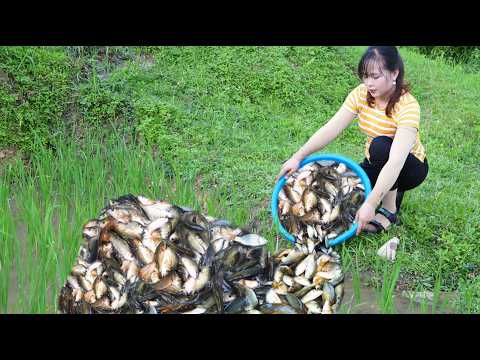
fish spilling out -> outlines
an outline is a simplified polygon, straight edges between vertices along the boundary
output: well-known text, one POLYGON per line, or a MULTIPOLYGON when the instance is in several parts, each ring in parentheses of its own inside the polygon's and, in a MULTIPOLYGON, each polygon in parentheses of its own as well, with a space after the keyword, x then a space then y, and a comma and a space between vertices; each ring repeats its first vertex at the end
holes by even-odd
POLYGON ((308 245, 310 250, 322 244, 328 246, 328 241, 335 238, 350 228, 354 221, 356 213, 365 199, 365 189, 359 176, 348 168, 345 164, 334 161, 327 161, 323 160, 310 163, 298 170, 289 177, 279 194, 278 211, 280 222, 290 234, 295 237, 297 243, 308 245))
POLYGON ((325 314, 334 313, 340 304, 343 294, 343 275, 339 255, 332 248, 309 246, 299 243, 292 248, 281 250, 271 255, 267 250, 267 240, 258 234, 251 233, 223 219, 217 219, 188 208, 174 205, 162 200, 151 200, 143 196, 136 196, 129 194, 110 201, 97 218, 89 221, 84 225, 82 233, 83 240, 76 261, 61 290, 58 300, 59 310, 63 313, 93 314, 98 313, 165 314, 209 314, 216 313, 239 314, 325 314))

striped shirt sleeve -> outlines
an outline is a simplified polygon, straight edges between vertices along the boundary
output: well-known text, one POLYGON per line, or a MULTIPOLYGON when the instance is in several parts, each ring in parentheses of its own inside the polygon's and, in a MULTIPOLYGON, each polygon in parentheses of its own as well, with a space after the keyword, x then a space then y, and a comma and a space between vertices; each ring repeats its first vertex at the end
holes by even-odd
POLYGON ((359 111, 358 106, 359 108, 358 102, 359 104, 358 97, 359 97, 358 93, 359 87, 357 87, 350 92, 343 104, 343 106, 351 112, 357 115, 359 111))
POLYGON ((420 114, 420 107, 417 101, 412 101, 402 106, 398 113, 397 118, 397 127, 413 127, 419 130, 420 114))

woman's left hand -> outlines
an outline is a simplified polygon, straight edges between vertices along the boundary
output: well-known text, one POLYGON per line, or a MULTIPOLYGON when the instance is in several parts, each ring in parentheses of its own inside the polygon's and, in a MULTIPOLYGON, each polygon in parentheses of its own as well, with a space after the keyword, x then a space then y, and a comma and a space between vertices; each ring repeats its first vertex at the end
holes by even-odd
POLYGON ((358 225, 356 233, 358 236, 366 224, 368 224, 370 221, 374 219, 375 215, 375 208, 367 202, 364 202, 362 206, 359 209, 356 214, 355 221, 358 225))

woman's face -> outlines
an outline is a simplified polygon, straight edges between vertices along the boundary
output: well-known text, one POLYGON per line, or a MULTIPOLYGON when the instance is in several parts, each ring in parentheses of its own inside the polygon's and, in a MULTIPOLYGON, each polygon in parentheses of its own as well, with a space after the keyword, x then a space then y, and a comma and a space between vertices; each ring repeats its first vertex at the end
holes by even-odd
POLYGON ((384 98, 389 96, 394 89, 395 85, 392 83, 396 79, 398 75, 398 71, 393 73, 387 70, 383 69, 376 63, 375 63, 368 67, 368 71, 363 78, 363 82, 366 86, 372 97, 377 98, 384 98))

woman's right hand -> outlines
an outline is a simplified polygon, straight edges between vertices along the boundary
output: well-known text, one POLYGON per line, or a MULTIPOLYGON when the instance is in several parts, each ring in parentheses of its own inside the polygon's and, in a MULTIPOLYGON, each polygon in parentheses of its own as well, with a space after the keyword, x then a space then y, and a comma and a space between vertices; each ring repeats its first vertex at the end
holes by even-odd
POLYGON ((301 161, 294 157, 292 157, 284 163, 279 173, 275 179, 276 183, 282 176, 286 175, 286 177, 290 176, 292 174, 300 167, 300 163, 301 161))

